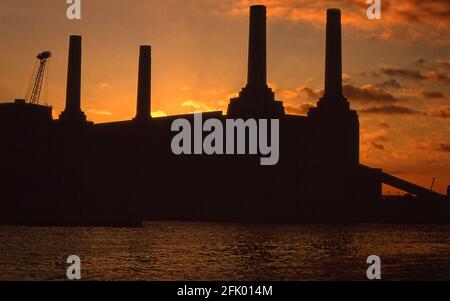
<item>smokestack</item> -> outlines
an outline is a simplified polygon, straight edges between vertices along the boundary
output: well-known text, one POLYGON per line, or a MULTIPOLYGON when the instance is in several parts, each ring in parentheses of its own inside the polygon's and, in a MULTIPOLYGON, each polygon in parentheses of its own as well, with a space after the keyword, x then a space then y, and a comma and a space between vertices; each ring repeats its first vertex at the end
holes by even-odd
POLYGON ((68 61, 67 86, 66 89, 66 104, 64 112, 61 113, 61 119, 79 120, 86 120, 85 116, 81 109, 81 75, 82 53, 82 36, 72 35, 70 38, 68 61))
POLYGON ((267 56, 266 43, 266 7, 262 5, 255 5, 250 7, 249 43, 248 72, 248 87, 262 87, 267 88, 267 61, 266 54, 267 56))
POLYGON ((228 107, 227 115, 231 117, 250 118, 267 118, 280 117, 286 114, 282 102, 275 100, 275 93, 267 86, 267 56, 266 7, 263 5, 252 5, 250 9, 249 36, 248 63, 248 76, 246 85, 239 94, 238 98, 232 98, 228 107))
POLYGON ((82 36, 70 36, 69 54, 68 63, 67 85, 66 92, 66 112, 76 112, 81 111, 81 68, 82 46, 82 36))
POLYGON ((327 12, 326 44, 326 59, 325 82, 325 91, 324 98, 327 99, 331 98, 342 99, 344 98, 342 90, 342 52, 341 29, 341 11, 338 9, 328 9, 327 12))
POLYGON ((139 64, 138 79, 137 107, 136 118, 134 119, 141 120, 145 120, 151 118, 151 46, 145 45, 140 46, 139 64))

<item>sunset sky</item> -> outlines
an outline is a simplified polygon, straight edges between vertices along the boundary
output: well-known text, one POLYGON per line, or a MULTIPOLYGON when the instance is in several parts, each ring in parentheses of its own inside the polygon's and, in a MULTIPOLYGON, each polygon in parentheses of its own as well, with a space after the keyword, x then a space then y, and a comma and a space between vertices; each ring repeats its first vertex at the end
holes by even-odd
POLYGON ((427 187, 431 186, 432 178, 436 177, 436 190, 444 194, 450 181, 450 0, 404 0, 400 1, 382 0, 382 20, 369 21, 366 16, 366 0, 331 1, 315 0, 281 0, 261 1, 227 0, 82 0, 82 20, 69 21, 66 17, 66 0, 0 0, 0 102, 9 102, 16 98, 24 98, 37 52, 51 50, 54 55, 50 62, 48 88, 44 88, 43 100, 53 107, 56 117, 64 107, 68 40, 69 34, 81 34, 83 38, 83 73, 82 106, 89 119, 96 122, 104 122, 131 119, 135 112, 139 44, 150 44, 153 48, 152 112, 156 115, 169 115, 196 111, 225 110, 230 98, 240 91, 246 80, 248 20, 249 4, 266 4, 268 8, 268 79, 279 100, 283 100, 288 113, 305 115, 308 108, 316 103, 323 87, 325 22, 326 8, 337 7, 343 10, 344 91, 354 109, 358 110, 361 123, 361 162, 370 166, 381 168, 388 172, 427 187))

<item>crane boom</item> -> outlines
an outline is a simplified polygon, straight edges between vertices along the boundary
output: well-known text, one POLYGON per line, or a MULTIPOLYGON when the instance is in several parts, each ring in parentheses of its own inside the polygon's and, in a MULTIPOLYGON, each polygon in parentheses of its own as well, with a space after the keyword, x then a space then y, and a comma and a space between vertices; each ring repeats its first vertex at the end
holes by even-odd
POLYGON ((49 51, 45 51, 43 52, 38 54, 36 58, 39 60, 39 66, 33 85, 33 87, 30 94, 28 98, 28 102, 32 104, 39 104, 39 100, 41 92, 45 72, 46 64, 48 60, 52 55, 53 54, 49 51))

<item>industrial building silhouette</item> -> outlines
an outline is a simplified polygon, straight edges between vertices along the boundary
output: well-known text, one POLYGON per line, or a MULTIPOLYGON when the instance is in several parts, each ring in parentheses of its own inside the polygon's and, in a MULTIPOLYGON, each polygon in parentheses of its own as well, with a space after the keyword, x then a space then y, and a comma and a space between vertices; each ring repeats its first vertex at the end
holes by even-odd
POLYGON ((175 156, 171 150, 171 123, 181 117, 193 122, 194 114, 151 118, 151 46, 140 46, 136 118, 132 120, 100 124, 88 122, 81 106, 81 72, 82 40, 80 36, 70 36, 66 105, 58 120, 53 120, 50 107, 27 103, 22 100, 0 105, 0 133, 3 145, 0 151, 1 166, 0 223, 7 224, 80 226, 87 225, 136 226, 147 220, 178 220, 244 222, 329 223, 372 222, 449 223, 450 209, 448 196, 442 195, 387 174, 380 169, 363 166, 359 159, 359 119, 356 111, 352 110, 342 91, 341 11, 330 8, 327 13, 325 91, 317 106, 304 116, 286 114, 282 102, 275 99, 274 92, 267 86, 266 43, 266 8, 260 4, 250 8, 250 30, 247 84, 237 98, 231 99, 226 116, 221 112, 203 113, 203 119, 215 118, 223 121, 228 118, 263 118, 280 120, 280 162, 274 166, 260 166, 259 157, 248 155, 220 156, 210 155, 175 156), (383 182, 411 194, 401 198, 382 198, 383 182))

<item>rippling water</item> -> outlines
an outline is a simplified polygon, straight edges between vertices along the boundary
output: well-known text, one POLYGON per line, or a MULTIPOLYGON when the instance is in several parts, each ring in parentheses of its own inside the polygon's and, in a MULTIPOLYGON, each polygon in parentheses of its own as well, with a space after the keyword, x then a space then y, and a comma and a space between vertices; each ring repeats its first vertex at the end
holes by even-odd
POLYGON ((88 228, 52 228, 0 227, 0 280, 64 280, 67 266, 66 259, 69 255, 79 255, 82 261, 82 276, 84 280, 366 280, 366 258, 371 255, 379 255, 382 260, 382 277, 386 280, 445 279, 450 280, 450 226, 359 225, 349 226, 266 226, 231 224, 153 222, 140 229, 88 228))

